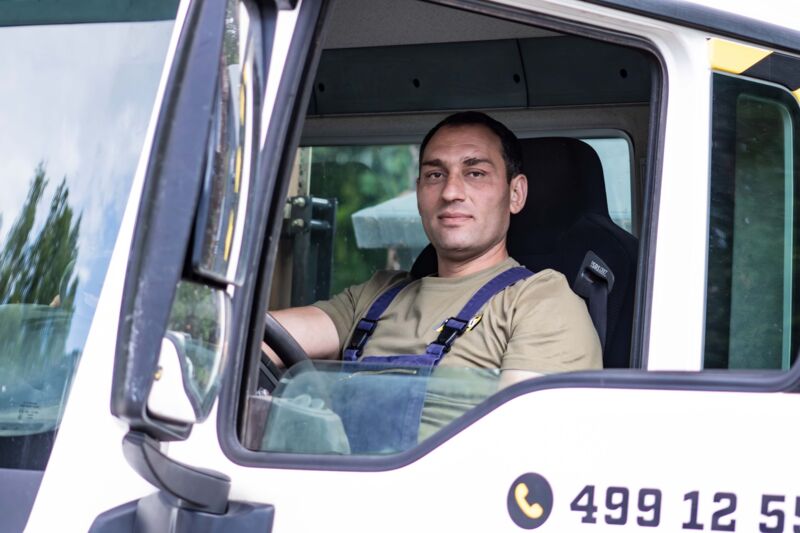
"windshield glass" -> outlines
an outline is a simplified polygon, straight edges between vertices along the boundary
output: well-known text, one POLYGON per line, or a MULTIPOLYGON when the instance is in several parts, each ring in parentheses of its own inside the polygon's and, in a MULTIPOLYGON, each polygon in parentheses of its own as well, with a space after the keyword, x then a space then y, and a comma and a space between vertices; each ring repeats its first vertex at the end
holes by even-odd
MULTIPOLYGON (((172 20, 149 20, 139 7, 131 15, 140 22, 123 22, 124 6, 113 2, 108 5, 116 22, 13 26, 14 11, 0 13, 0 71, 4 72, 0 86, 0 159, 4 162, 0 200, 0 468, 40 470, 46 465, 74 372, 83 350, 116 239, 152 109, 173 24, 172 20)), ((20 2, 19 11, 23 17, 32 3, 20 2)), ((76 9, 67 20, 74 23, 76 9)))

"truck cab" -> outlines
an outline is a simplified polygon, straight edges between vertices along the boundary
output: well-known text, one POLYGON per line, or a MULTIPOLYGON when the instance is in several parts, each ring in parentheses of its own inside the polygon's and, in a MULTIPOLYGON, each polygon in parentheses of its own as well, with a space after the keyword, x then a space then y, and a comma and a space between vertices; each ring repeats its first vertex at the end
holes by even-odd
POLYGON ((686 530, 782 532, 800 530, 800 506, 791 415, 799 408, 797 242, 795 225, 800 122, 800 12, 794 6, 766 7, 759 18, 748 12, 679 1, 579 0, 254 0, 87 3, 78 8, 22 0, 0 14, 0 58, 6 78, 0 153, 6 169, 0 201, 0 503, 0 531, 118 531, 503 530, 581 531, 686 530), (397 391, 398 402, 418 374, 308 359, 267 312, 324 300, 384 269, 407 270, 422 276, 435 272, 414 200, 421 138, 443 117, 462 110, 480 110, 506 124, 522 141, 531 192, 526 212, 512 219, 508 251, 531 269, 555 268, 585 300, 603 345, 603 370, 547 374, 499 389, 499 369, 444 368, 423 379, 445 414, 413 441, 378 450, 358 449, 337 413, 335 397, 354 379, 397 391), (264 343, 284 362, 276 367, 264 354, 264 343))

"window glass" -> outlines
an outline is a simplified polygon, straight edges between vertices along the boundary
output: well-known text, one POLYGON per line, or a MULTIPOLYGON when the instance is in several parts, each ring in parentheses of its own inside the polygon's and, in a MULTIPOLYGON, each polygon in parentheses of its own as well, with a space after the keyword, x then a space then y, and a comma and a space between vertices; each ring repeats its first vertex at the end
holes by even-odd
POLYGON ((378 269, 408 269, 419 251, 427 244, 416 209, 415 182, 417 175, 417 147, 408 145, 392 146, 361 146, 315 147, 311 151, 310 190, 313 196, 337 199, 336 232, 333 254, 334 268, 331 289, 333 295, 351 285, 362 282, 378 269))
POLYGON ((714 88, 711 187, 705 353, 705 368, 729 368, 788 369, 797 348, 796 322, 793 318, 797 292, 793 282, 796 244, 795 217, 796 136, 797 104, 785 90, 724 75, 715 75, 714 88))
POLYGON ((0 27, 0 71, 4 72, 0 88, 0 158, 3 162, 2 189, 0 196, 0 468, 43 469, 47 461, 76 366, 83 350, 113 249, 154 101, 173 24, 169 21, 151 21, 11 27, 0 27))
POLYGON ((437 366, 431 371, 418 367, 369 363, 318 362, 296 365, 284 374, 278 387, 273 391, 265 429, 260 444, 260 450, 300 453, 355 454, 384 454, 401 452, 428 438, 440 429, 497 391, 500 371, 495 369, 437 366))
POLYGON ((603 170, 609 214, 613 221, 628 232, 632 232, 631 183, 631 152, 629 142, 622 138, 583 138, 582 140, 591 146, 597 153, 600 159, 603 170))

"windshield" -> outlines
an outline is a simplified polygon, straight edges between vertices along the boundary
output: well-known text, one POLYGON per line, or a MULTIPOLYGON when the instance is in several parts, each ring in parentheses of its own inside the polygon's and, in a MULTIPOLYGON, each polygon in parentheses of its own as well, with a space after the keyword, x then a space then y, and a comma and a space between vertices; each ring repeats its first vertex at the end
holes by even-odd
MULTIPOLYGON (((106 7, 113 22, 10 26, 20 20, 27 25, 32 3, 20 2, 0 15, 0 124, 0 159, 3 163, 0 203, 0 468, 42 470, 46 464, 74 371, 83 350, 116 239, 156 93, 173 24, 170 20, 153 20, 139 8, 131 10, 136 22, 124 22, 123 3, 112 2, 106 7)), ((62 14, 63 7, 53 4, 53 13, 41 12, 50 4, 33 6, 40 17, 69 16, 68 22, 89 9, 77 7, 62 14)), ((89 21, 103 17, 95 12, 89 21)))

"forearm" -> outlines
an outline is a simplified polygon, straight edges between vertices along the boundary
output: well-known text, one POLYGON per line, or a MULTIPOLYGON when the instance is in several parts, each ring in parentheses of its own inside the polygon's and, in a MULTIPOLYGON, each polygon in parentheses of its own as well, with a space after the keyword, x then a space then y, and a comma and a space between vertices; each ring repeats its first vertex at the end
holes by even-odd
MULTIPOLYGON (((335 325, 328 315, 318 308, 311 306, 306 306, 273 311, 269 313, 285 328, 312 359, 339 359, 339 338, 335 325)), ((274 352, 262 343, 262 347, 266 347, 265 351, 273 361, 279 361, 274 352)))

